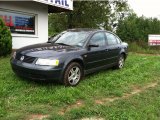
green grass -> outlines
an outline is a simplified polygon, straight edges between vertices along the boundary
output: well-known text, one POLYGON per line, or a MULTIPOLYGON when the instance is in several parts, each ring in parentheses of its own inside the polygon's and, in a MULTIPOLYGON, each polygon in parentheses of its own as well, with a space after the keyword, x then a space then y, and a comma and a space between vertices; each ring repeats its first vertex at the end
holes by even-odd
POLYGON ((138 86, 140 87, 145 85, 156 81, 159 82, 160 80, 160 56, 142 56, 137 54, 131 53, 129 55, 124 68, 121 70, 113 70, 111 69, 105 70, 86 76, 84 80, 76 87, 66 87, 52 83, 40 83, 34 82, 20 78, 13 73, 9 61, 9 57, 5 58, 0 58, 0 120, 8 120, 27 119, 31 115, 36 114, 40 114, 49 115, 49 119, 57 120, 74 119, 79 119, 87 117, 98 117, 106 119, 119 119, 123 120, 125 119, 130 120, 134 119, 138 120, 147 119, 152 120, 156 120, 160 119, 160 87, 159 85, 154 88, 146 90, 139 94, 133 96, 126 99, 120 99, 108 104, 99 105, 94 103, 95 99, 101 99, 109 97, 121 97, 125 93, 129 93, 132 89, 133 86, 138 86), (76 103, 79 100, 83 101, 83 106, 74 108, 66 111, 64 115, 57 114, 58 112, 67 107, 76 103))

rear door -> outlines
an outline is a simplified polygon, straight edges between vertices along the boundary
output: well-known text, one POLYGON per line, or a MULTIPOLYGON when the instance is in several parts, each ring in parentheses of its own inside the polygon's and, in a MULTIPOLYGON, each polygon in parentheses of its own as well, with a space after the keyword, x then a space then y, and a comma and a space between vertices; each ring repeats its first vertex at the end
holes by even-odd
POLYGON ((106 32, 107 44, 106 48, 107 50, 106 55, 107 59, 107 63, 112 64, 117 62, 121 48, 120 46, 121 42, 118 38, 118 37, 113 34, 109 32, 106 32))

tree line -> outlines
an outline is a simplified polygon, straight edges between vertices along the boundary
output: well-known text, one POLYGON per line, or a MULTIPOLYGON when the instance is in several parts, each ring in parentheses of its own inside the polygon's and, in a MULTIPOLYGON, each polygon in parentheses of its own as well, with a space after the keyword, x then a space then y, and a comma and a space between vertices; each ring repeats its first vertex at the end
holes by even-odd
POLYGON ((116 21, 118 21, 124 17, 124 13, 128 11, 128 6, 126 1, 122 0, 113 0, 115 1, 109 0, 105 0, 107 1, 74 1, 74 10, 69 12, 55 13, 49 14, 49 35, 53 35, 54 34, 62 31, 67 29, 74 28, 101 28, 109 30, 111 30, 115 27, 116 21))
POLYGON ((96 0, 92 1, 74 1, 74 10, 69 12, 55 13, 49 14, 49 35, 53 35, 70 28, 98 28, 107 30, 115 32, 119 35, 122 40, 134 42, 135 41, 142 41, 146 42, 148 39, 148 34, 160 34, 160 22, 158 19, 154 18, 146 18, 143 16, 139 17, 135 14, 133 10, 130 9, 128 4, 126 0, 113 0, 99 1, 96 0))
POLYGON ((123 20, 119 21, 118 28, 117 26, 117 31, 116 31, 120 38, 127 41, 134 42, 138 42, 138 43, 142 41, 145 42, 149 41, 148 40, 148 35, 151 34, 160 34, 160 20, 159 20, 156 18, 147 18, 143 16, 139 17, 135 14, 133 13, 131 14, 123 20))

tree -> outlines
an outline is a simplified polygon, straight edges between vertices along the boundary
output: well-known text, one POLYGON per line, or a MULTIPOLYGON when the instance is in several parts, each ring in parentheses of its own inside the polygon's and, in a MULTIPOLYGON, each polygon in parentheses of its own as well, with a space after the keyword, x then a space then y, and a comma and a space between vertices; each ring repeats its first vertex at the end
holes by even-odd
POLYGON ((57 14, 49 14, 49 26, 48 24, 49 30, 49 35, 54 35, 62 31, 67 29, 68 28, 67 21, 67 17, 66 13, 59 13, 57 14))
POLYGON ((1 18, 0 21, 0 56, 4 56, 11 53, 12 47, 12 42, 11 33, 7 26, 5 26, 5 24, 1 18))
POLYGON ((120 20, 117 28, 117 31, 116 31, 120 38, 127 41, 136 42, 140 42, 142 41, 147 42, 148 40, 148 34, 160 34, 160 21, 158 19, 154 18, 146 18, 143 16, 139 17, 135 14, 133 14, 135 13, 131 14, 126 18, 124 20, 120 20))
POLYGON ((115 23, 116 22, 120 19, 124 17, 123 14, 123 13, 127 12, 128 6, 127 2, 123 0, 118 0, 114 1, 110 0, 102 1, 95 0, 93 1, 74 1, 74 10, 70 12, 64 13, 57 13, 49 14, 49 34, 51 35, 55 33, 60 32, 69 28, 101 28, 109 30, 112 30, 115 23))

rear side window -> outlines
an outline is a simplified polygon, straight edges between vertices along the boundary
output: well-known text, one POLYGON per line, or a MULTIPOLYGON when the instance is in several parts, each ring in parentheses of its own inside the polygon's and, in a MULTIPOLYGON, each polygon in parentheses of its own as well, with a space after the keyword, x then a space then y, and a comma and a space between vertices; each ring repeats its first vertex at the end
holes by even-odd
POLYGON ((90 40, 90 44, 95 44, 101 46, 105 46, 106 44, 105 38, 105 34, 103 32, 99 32, 99 33, 94 34, 90 40))
POLYGON ((108 45, 113 45, 118 44, 117 39, 117 37, 110 33, 106 33, 107 41, 108 45))
POLYGON ((117 40, 118 44, 122 43, 121 42, 120 38, 119 38, 115 36, 117 40))

